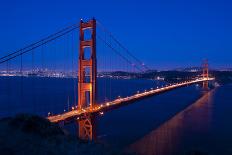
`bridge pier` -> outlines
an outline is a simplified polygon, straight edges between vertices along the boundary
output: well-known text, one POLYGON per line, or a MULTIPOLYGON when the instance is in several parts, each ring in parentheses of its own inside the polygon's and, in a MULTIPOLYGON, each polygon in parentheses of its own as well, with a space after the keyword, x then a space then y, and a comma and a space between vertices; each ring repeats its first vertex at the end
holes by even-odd
POLYGON ((208 90, 209 88, 209 82, 208 81, 204 81, 202 86, 203 90, 208 90))
MULTIPOLYGON (((208 62, 208 60, 204 60, 202 68, 203 71, 202 76, 204 78, 209 79, 209 70, 208 65, 209 67, 208 62)), ((209 88, 209 82, 207 81, 203 81, 203 88, 204 90, 208 90, 209 88)))
POLYGON ((78 119, 77 118, 78 132, 78 137, 83 140, 91 141, 95 139, 96 139, 96 128, 95 117, 93 115, 89 114, 85 114, 85 115, 78 119))
POLYGON ((209 88, 209 82, 208 81, 204 81, 203 84, 202 88, 204 89, 202 90, 208 90, 209 88))

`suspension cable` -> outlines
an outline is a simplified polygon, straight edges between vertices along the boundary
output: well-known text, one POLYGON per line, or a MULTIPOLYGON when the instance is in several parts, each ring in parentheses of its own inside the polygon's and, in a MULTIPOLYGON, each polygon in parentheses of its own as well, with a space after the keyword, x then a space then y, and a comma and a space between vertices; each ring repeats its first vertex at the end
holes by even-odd
POLYGON ((59 38, 70 32, 71 32, 79 27, 80 26, 76 26, 69 30, 64 32, 63 33, 58 35, 59 36, 54 35, 56 36, 50 39, 45 41, 45 40, 39 42, 36 44, 41 43, 38 45, 34 44, 30 44, 33 46, 27 46, 29 47, 25 48, 26 49, 28 50, 22 52, 22 50, 17 51, 19 52, 14 52, 14 54, 12 53, 8 55, 1 58, 0 59, 1 60, 0 63, 1 64, 12 59, 24 54, 29 52, 41 46, 59 38), (27 49, 27 48, 31 48, 29 49, 27 49), (8 59, 3 59, 6 58, 8 59), (34 46, 35 45, 37 46, 34 46))
POLYGON ((122 55, 119 51, 114 48, 107 42, 98 35, 97 36, 98 38, 104 42, 102 43, 105 43, 108 47, 112 49, 112 51, 113 51, 122 58, 128 63, 140 71, 143 72, 143 70, 138 67, 139 66, 133 65, 133 64, 129 59, 122 55))
POLYGON ((116 37, 114 37, 112 33, 105 28, 98 20, 97 23, 104 32, 105 32, 112 37, 112 38, 119 46, 125 50, 128 55, 129 55, 135 60, 143 67, 147 70, 150 70, 148 66, 146 65, 140 60, 131 53, 133 52, 131 52, 116 39, 116 37))

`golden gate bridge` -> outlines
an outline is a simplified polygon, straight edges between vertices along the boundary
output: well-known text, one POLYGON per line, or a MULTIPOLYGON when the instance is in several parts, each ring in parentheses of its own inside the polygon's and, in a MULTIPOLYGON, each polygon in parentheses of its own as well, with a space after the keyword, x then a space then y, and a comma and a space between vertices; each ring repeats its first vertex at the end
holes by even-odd
MULTIPOLYGON (((41 40, 0 58, 1 70, 1 76, 17 76, 23 78, 28 77, 65 78, 70 77, 74 79, 73 86, 74 84, 72 95, 68 95, 68 109, 54 113, 49 112, 49 114, 46 118, 50 121, 56 123, 72 120, 76 122, 79 126, 79 130, 78 134, 80 138, 89 140, 93 139, 91 115, 97 113, 112 110, 147 97, 163 93, 182 87, 198 83, 203 83, 203 88, 208 88, 208 82, 215 79, 209 76, 208 62, 206 60, 203 64, 201 77, 197 76, 187 80, 171 84, 161 87, 153 87, 148 90, 138 92, 130 94, 124 97, 115 97, 118 96, 112 93, 114 90, 111 79, 115 78, 134 78, 129 76, 113 76, 109 73, 116 71, 120 71, 126 73, 139 73, 149 69, 149 67, 136 57, 124 46, 100 23, 94 19, 84 22, 82 19, 79 24, 75 24, 67 27, 41 40), (108 82, 102 82, 103 90, 99 91, 98 80, 102 76, 110 79, 108 82), (74 96, 70 103, 69 96, 74 96), (96 32, 103 32, 103 36, 99 33, 96 32), (79 50, 76 43, 79 43, 79 50), (78 82, 75 82, 75 78, 77 78, 78 82), (100 102, 97 98, 101 98, 100 102)), ((27 101, 27 96, 22 97, 21 95, 22 102, 27 101)), ((8 89, 5 90, 11 92, 17 91, 8 89)), ((21 85, 20 93, 24 90, 21 85)), ((25 79, 21 79, 21 83, 26 80, 25 79)), ((56 107, 56 102, 52 104, 56 107)), ((32 81, 31 85, 34 85, 33 80, 32 81)), ((41 88, 44 92, 46 89, 41 88)))

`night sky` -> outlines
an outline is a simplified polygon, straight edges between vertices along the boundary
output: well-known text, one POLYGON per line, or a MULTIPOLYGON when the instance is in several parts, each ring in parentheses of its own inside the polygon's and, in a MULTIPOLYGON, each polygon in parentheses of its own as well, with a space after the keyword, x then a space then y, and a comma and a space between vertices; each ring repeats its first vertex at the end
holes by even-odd
POLYGON ((86 19, 94 17, 102 23, 106 27, 129 49, 149 66, 155 69, 171 69, 180 67, 199 66, 204 58, 208 59, 211 67, 216 68, 227 68, 232 67, 232 46, 231 42, 232 30, 232 2, 221 0, 216 1, 212 0, 207 1, 203 0, 182 0, 184 1, 164 0, 157 1, 155 0, 127 0, 73 0, 41 0, 37 1, 29 0, 3 0, 0 5, 0 17, 1 21, 0 30, 0 40, 1 44, 0 48, 1 56, 42 38, 68 25, 78 22, 81 18, 86 19))

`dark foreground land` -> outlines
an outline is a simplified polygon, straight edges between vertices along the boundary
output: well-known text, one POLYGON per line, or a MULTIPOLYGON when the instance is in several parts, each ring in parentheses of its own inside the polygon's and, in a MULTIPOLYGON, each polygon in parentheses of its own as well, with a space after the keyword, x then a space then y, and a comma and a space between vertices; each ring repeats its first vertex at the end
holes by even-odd
POLYGON ((111 152, 104 146, 96 143, 84 142, 80 140, 73 136, 69 135, 63 131, 60 127, 55 124, 50 123, 49 121, 40 117, 22 114, 17 116, 13 118, 7 118, 0 120, 0 154, 3 155, 63 155, 93 155, 116 154, 111 152))

